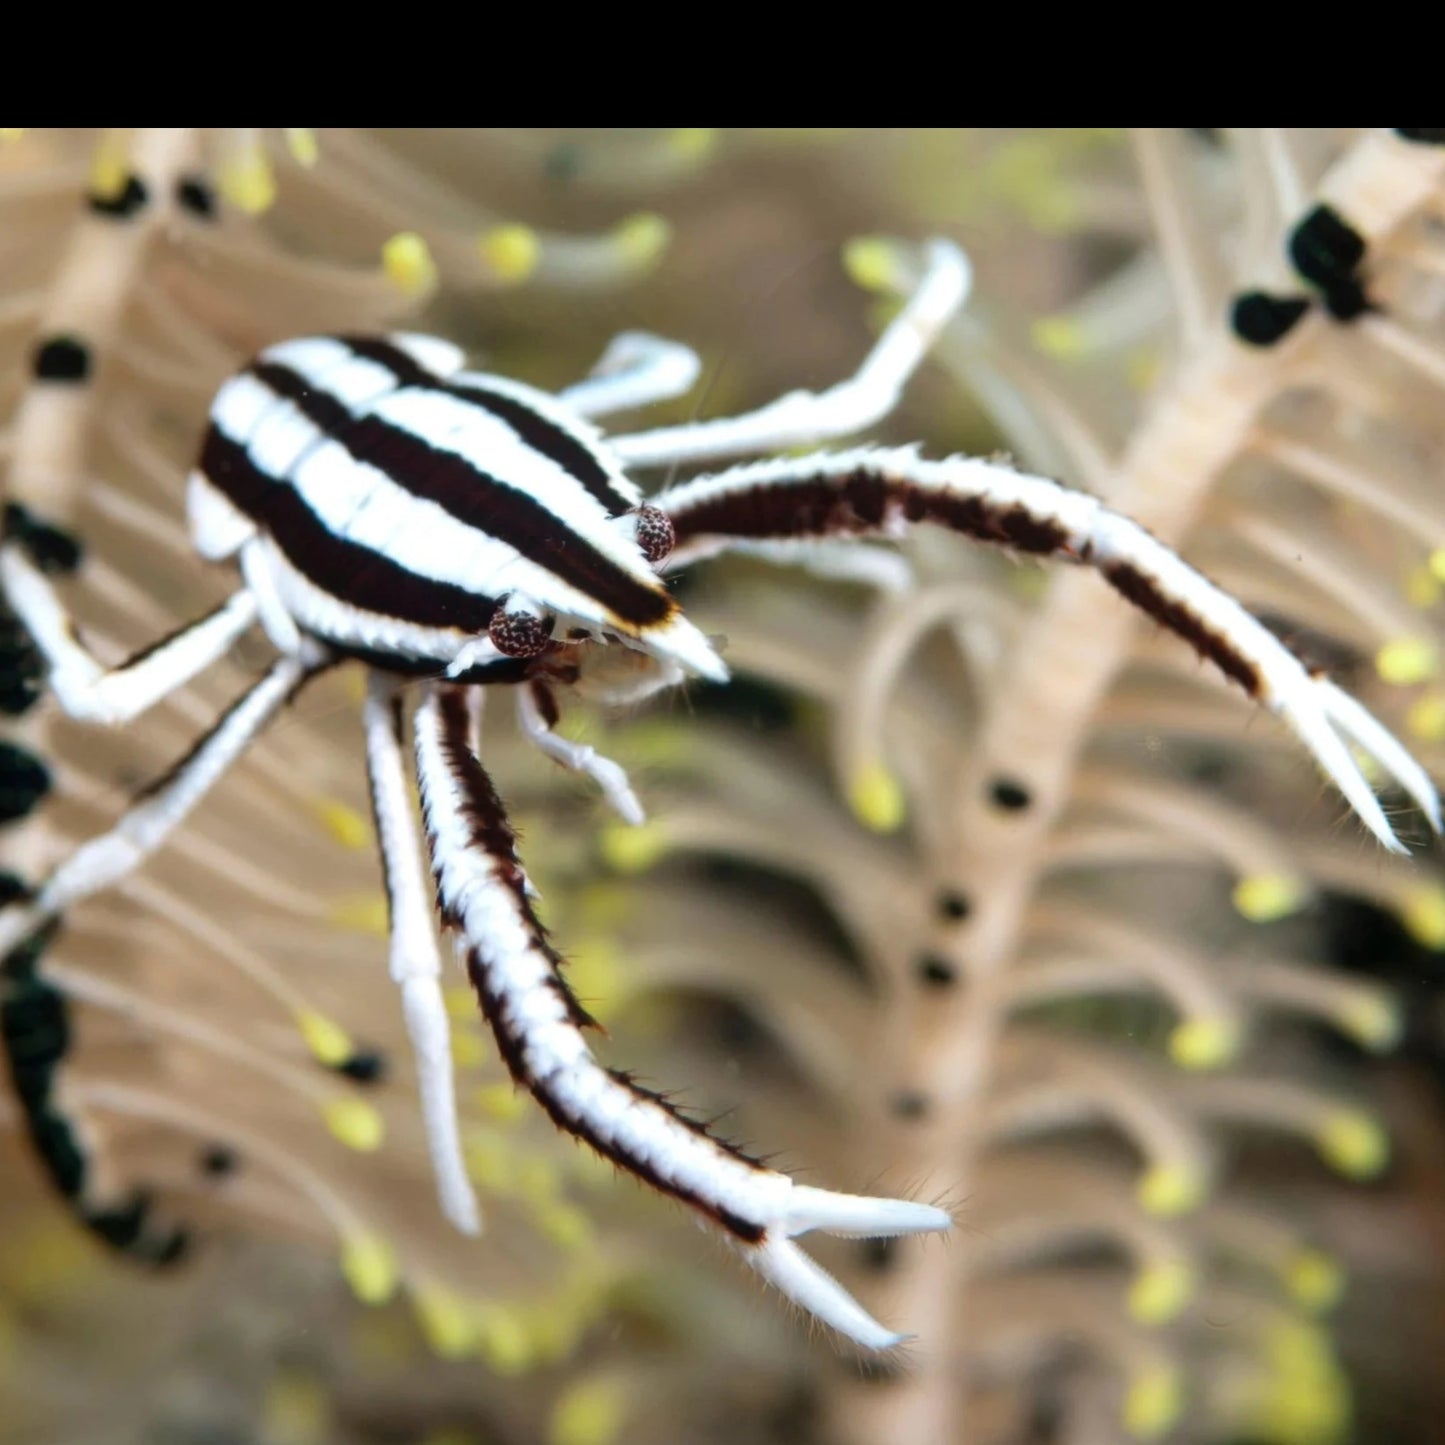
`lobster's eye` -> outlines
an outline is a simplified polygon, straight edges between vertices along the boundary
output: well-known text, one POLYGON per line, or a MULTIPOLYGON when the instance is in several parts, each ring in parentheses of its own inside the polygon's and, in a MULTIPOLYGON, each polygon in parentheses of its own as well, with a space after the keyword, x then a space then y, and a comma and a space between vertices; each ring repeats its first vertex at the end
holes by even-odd
POLYGON ((650 505, 643 505, 636 512, 636 539, 646 559, 651 563, 658 563, 668 556, 675 544, 675 532, 670 518, 658 508, 650 505))
POLYGON ((491 619, 488 630, 490 640, 500 653, 508 657, 524 658, 536 656, 545 650, 552 640, 553 618, 526 611, 510 611, 499 607, 491 619))

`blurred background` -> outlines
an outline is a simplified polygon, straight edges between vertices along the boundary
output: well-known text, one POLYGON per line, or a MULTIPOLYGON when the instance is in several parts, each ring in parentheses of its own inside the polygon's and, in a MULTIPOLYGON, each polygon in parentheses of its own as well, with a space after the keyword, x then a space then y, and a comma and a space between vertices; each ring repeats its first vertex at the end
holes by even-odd
MULTIPOLYGON (((959 1221, 951 1239, 821 1244, 814 1251, 878 1316, 918 1338, 889 1357, 865 1357, 791 1309, 687 1218, 571 1145, 509 1081, 459 971, 451 1003, 467 1156, 489 1223, 481 1241, 456 1236, 437 1211, 387 949, 353 670, 329 673, 287 712, 159 857, 3 964, 12 1093, 0 1092, 0 1441, 186 1445, 605 1445, 629 1441, 1015 1445, 1142 1440, 1314 1445, 1438 1440, 1445 1336, 1445 887, 1426 820, 1377 778, 1410 858, 1380 850, 1284 729, 1093 577, 922 531, 898 549, 849 548, 828 574, 738 559, 697 568, 676 590, 737 674, 604 716, 564 698, 567 731, 627 765, 649 817, 635 829, 518 738, 505 694, 489 699, 484 748, 576 990, 609 1031, 600 1051, 808 1184, 942 1201, 959 1221), (84 1161, 84 1188, 57 1189, 66 1150, 84 1161)), ((211 607, 233 584, 189 551, 183 489, 216 385, 263 344, 312 331, 429 330, 463 344, 475 364, 555 389, 587 373, 617 331, 642 328, 689 342, 705 361, 697 390, 612 429, 724 415, 849 376, 918 273, 918 242, 948 235, 971 257, 973 296, 875 437, 942 455, 1000 453, 1139 517, 1382 717, 1438 779, 1445 750, 1441 588, 1445 588, 1445 132, 1424 130, 660 130, 15 130, 0 132, 0 390, 7 497, 81 541, 86 555, 67 594, 95 651, 118 659, 211 607)), ((4 864, 14 892, 113 821, 265 665, 259 639, 118 734, 69 722, 43 699, 27 639, 2 615, 4 864)))

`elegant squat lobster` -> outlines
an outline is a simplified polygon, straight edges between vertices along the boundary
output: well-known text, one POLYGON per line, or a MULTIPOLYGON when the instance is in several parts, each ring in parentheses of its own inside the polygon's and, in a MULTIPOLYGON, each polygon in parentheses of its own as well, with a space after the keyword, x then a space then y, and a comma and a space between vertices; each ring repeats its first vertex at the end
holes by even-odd
POLYGON ((0 546, 0 585, 46 660, 59 705, 78 718, 119 725, 186 682, 259 622, 281 656, 188 756, 107 833, 76 850, 37 890, 0 912, 0 956, 72 904, 117 880, 151 854, 307 679, 336 660, 359 659, 369 671, 365 724, 370 782, 390 908, 390 963, 417 1058, 426 1128, 444 1209, 461 1229, 477 1228, 477 1207, 461 1161, 439 958, 404 764, 401 701, 413 689, 412 749, 436 897, 508 1067, 560 1127, 718 1226, 761 1274, 804 1308, 870 1348, 902 1339, 876 1323, 790 1240, 810 1230, 881 1236, 947 1229, 950 1216, 933 1206, 809 1189, 741 1154, 592 1058, 584 1032, 589 1024, 536 917, 503 807, 473 747, 477 688, 512 683, 523 731, 553 758, 592 777, 628 820, 642 813, 620 767, 556 735, 555 688, 576 683, 621 646, 638 665, 600 693, 615 700, 696 676, 724 681, 726 666, 670 596, 660 574, 732 549, 803 558, 830 538, 899 537, 911 523, 933 522, 986 542, 1093 566, 1128 599, 1184 638, 1291 725, 1380 841, 1399 846, 1348 745, 1370 752, 1440 826, 1434 788, 1401 746, 1359 705, 1305 668, 1264 626, 1142 529, 1088 496, 983 460, 922 461, 912 450, 855 450, 767 460, 695 478, 645 501, 625 469, 761 453, 849 434, 882 417, 968 289, 967 263, 951 244, 932 242, 914 294, 851 380, 822 394, 796 393, 746 416, 604 439, 588 419, 681 394, 695 379, 698 361, 685 347, 640 334, 619 337, 590 378, 554 397, 515 382, 467 372, 455 346, 423 336, 307 338, 271 347, 219 390, 188 499, 191 534, 203 558, 236 560, 243 584, 222 607, 128 662, 105 671, 81 645, 22 525, 0 546))

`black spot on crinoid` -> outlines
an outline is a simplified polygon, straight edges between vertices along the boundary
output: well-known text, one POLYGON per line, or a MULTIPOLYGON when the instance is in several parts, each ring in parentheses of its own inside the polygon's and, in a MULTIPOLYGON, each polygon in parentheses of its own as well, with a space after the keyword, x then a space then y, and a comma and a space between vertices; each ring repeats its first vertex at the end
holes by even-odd
POLYGON ((1258 290, 1243 292, 1236 296, 1231 306, 1230 319, 1231 328, 1240 340, 1257 347, 1268 347, 1283 339, 1308 312, 1310 303, 1306 297, 1274 296, 1258 290))
POLYGON ((92 193, 87 197, 87 208, 94 214, 121 220, 128 219, 143 210, 149 199, 147 188, 140 178, 131 173, 126 179, 124 184, 116 194, 109 196, 92 193))
POLYGON ((92 367, 90 351, 83 341, 73 335, 60 335, 43 340, 35 349, 32 360, 32 374, 39 380, 67 383, 82 383, 90 378, 92 367))

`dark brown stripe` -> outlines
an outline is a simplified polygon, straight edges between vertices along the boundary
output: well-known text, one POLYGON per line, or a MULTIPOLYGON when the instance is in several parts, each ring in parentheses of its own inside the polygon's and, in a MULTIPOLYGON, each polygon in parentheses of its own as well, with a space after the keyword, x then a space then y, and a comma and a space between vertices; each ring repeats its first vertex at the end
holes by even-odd
POLYGON ((128 657, 113 670, 117 672, 123 672, 136 666, 167 645, 181 635, 201 626, 225 610, 229 604, 229 600, 197 618, 179 626, 128 657))
MULTIPOLYGON (((641 629, 667 620, 675 606, 660 584, 636 579, 567 528, 566 524, 526 491, 376 415, 353 416, 341 405, 285 366, 268 363, 253 367, 254 374, 279 395, 293 401, 314 424, 358 461, 375 467, 413 496, 433 502, 465 525, 506 543, 527 559, 548 570, 597 601, 628 623, 641 629)), ((387 343, 346 340, 355 354, 388 366, 402 384, 454 395, 475 405, 483 403, 464 389, 450 389, 387 343)), ((611 492, 604 500, 610 506, 620 500, 611 492)), ((581 476, 578 482, 596 492, 581 476)))
MULTIPOLYGON (((517 840, 489 777, 469 747, 470 719, 463 690, 449 687, 440 698, 443 759, 463 798, 462 810, 471 834, 471 844, 492 859, 494 875, 508 888, 534 944, 552 968, 547 984, 566 1008, 569 1019, 577 1028, 596 1027, 562 976, 560 958, 532 908, 515 845, 517 840)), ((526 1061, 525 1040, 512 1024, 505 996, 492 987, 490 966, 477 943, 467 949, 467 970, 485 1017, 513 1079, 530 1091, 557 1126, 658 1190, 708 1215, 739 1239, 756 1244, 764 1238, 764 1228, 725 1209, 660 1175, 646 1160, 638 1160, 612 1141, 596 1133, 585 1120, 570 1112, 532 1072, 526 1061)), ((757 1168, 763 1167, 735 1147, 713 1136, 702 1123, 685 1115, 663 1097, 638 1086, 624 1074, 608 1070, 612 1079, 635 1096, 665 1111, 685 1127, 723 1152, 757 1168)), ((438 904, 446 925, 459 929, 460 920, 442 895, 438 869, 438 904)))
POLYGON ((297 571, 335 598, 360 609, 423 626, 456 629, 476 636, 486 633, 497 602, 455 585, 418 576, 378 552, 335 536, 288 484, 272 479, 256 467, 243 447, 230 440, 213 425, 207 431, 199 469, 238 509, 265 528, 297 571))
POLYGON ((862 535, 880 529, 891 509, 911 523, 932 522, 977 539, 1029 553, 1048 554, 1066 548, 1068 531, 1053 519, 1039 518, 1020 505, 999 506, 979 497, 953 495, 926 489, 873 468, 860 468, 843 477, 810 481, 763 483, 668 510, 679 543, 705 535, 763 539, 808 536, 862 535))
POLYGON ((1166 597, 1153 579, 1128 563, 1112 563, 1101 568, 1103 577, 1125 598, 1187 641, 1203 656, 1211 660, 1228 676, 1237 682, 1252 697, 1259 697, 1261 680, 1257 669, 1228 639, 1208 627, 1200 617, 1182 604, 1166 597))
POLYGON ((614 516, 626 511, 632 504, 616 490, 607 471, 591 448, 576 436, 523 403, 499 393, 479 382, 452 383, 427 370, 400 348, 382 338, 341 337, 342 342, 358 356, 391 370, 399 385, 440 391, 485 409, 514 430, 527 445, 552 460, 576 480, 614 516))

